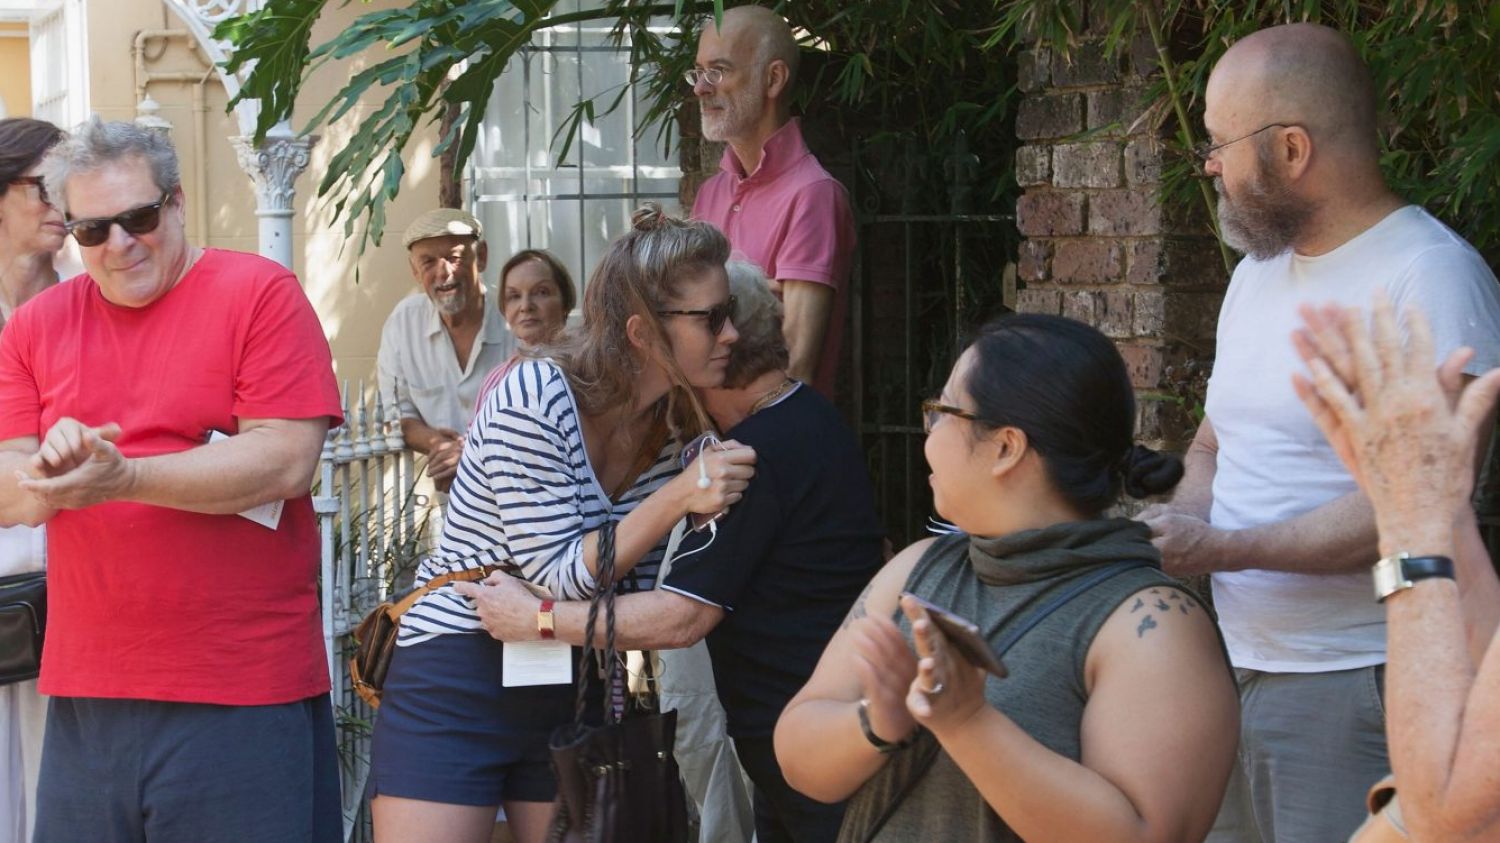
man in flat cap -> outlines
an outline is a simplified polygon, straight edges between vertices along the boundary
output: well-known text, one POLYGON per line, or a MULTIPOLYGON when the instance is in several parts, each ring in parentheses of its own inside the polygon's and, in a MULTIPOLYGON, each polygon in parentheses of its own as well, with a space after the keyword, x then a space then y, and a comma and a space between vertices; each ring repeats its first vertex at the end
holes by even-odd
POLYGON ((505 361, 514 349, 514 340, 483 287, 482 276, 488 257, 480 221, 462 210, 444 208, 421 214, 402 235, 411 272, 420 290, 400 301, 384 325, 378 357, 379 390, 383 400, 397 402, 405 445, 429 457, 427 472, 442 492, 447 490, 458 465, 464 435, 481 385, 488 372, 505 361))

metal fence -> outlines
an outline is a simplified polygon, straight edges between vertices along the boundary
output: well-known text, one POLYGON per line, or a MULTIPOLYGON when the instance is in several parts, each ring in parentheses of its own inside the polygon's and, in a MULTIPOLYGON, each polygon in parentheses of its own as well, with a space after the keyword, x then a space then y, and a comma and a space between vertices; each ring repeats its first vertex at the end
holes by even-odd
POLYGON ((321 545, 320 591, 325 654, 329 664, 341 767, 345 841, 371 840, 368 811, 363 798, 369 767, 372 711, 353 690, 346 661, 353 645, 351 634, 361 619, 409 580, 424 545, 429 511, 427 498, 416 493, 417 470, 413 454, 403 446, 398 408, 366 395, 363 382, 351 392, 347 381, 343 391, 344 425, 327 433, 312 501, 318 519, 321 545))

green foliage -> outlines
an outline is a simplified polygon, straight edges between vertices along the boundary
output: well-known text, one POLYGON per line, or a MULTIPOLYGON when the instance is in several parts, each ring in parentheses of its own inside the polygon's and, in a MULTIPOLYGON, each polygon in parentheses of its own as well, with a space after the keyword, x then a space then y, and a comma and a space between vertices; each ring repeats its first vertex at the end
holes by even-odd
POLYGON ((1194 175, 1187 153, 1200 131, 1204 88, 1212 66, 1234 41, 1260 28, 1289 22, 1314 21, 1349 33, 1373 72, 1384 110, 1383 164, 1395 192, 1439 215, 1484 253, 1492 265, 1500 260, 1500 152, 1500 3, 1477 4, 1432 0, 1250 0, 1166 0, 1159 4, 1111 0, 1090 0, 1088 21, 1078 20, 1078 4, 1064 0, 998 0, 1000 18, 990 46, 1015 45, 1029 35, 1065 53, 1077 47, 1086 35, 1101 37, 1107 51, 1117 55, 1131 49, 1137 38, 1160 40, 1163 72, 1146 93, 1157 106, 1151 114, 1171 122, 1181 161, 1164 175, 1168 202, 1206 201, 1212 214, 1212 195, 1194 175))
MULTIPOLYGON (((593 8, 559 15, 559 0, 418 0, 404 6, 367 12, 323 44, 312 45, 312 30, 329 0, 270 0, 262 10, 223 22, 215 34, 234 45, 229 71, 251 70, 238 98, 260 100, 257 134, 290 117, 303 82, 326 62, 373 56, 323 108, 296 128, 309 133, 346 115, 371 91, 383 92, 385 100, 363 119, 348 144, 337 152, 318 187, 352 235, 359 220, 368 219, 363 239, 379 243, 386 203, 397 194, 405 167, 401 156, 424 119, 435 123, 451 103, 461 113, 435 153, 454 147, 459 168, 472 151, 494 83, 509 61, 541 29, 592 20, 610 20, 614 38, 631 49, 631 79, 645 87, 645 103, 637 129, 655 126, 665 133, 657 139, 670 148, 679 108, 692 98, 681 73, 693 65, 697 29, 724 9, 723 0, 673 0, 669 3, 605 0, 593 8), (650 29, 666 17, 679 25, 667 34, 650 29)), ((981 156, 976 194, 993 206, 1010 194, 1010 117, 1014 86, 1010 62, 983 52, 994 12, 985 5, 951 0, 895 0, 854 4, 839 0, 813 0, 778 7, 804 34, 803 82, 797 87, 800 107, 850 138, 872 139, 885 167, 921 168, 929 185, 941 182, 944 157, 961 131, 981 156)), ((554 139, 565 159, 580 126, 618 105, 629 89, 624 83, 577 105, 554 139)))

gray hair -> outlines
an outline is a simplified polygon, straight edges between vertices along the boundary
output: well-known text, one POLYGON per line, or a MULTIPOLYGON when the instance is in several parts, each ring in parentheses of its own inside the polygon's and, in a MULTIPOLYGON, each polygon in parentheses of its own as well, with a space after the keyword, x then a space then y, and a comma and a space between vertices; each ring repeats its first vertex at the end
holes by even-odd
POLYGON ((50 200, 63 213, 67 213, 66 181, 77 173, 96 171, 121 160, 138 157, 147 161, 157 188, 163 193, 176 189, 180 184, 180 167, 175 149, 165 133, 143 127, 131 122, 103 121, 96 115, 80 125, 66 138, 51 148, 40 166, 50 200))
POLYGON ((756 264, 740 260, 726 262, 730 293, 736 298, 736 309, 733 320, 740 339, 731 346, 724 387, 734 389, 742 388, 767 372, 786 369, 789 364, 789 353, 783 332, 783 305, 771 290, 765 274, 756 264))

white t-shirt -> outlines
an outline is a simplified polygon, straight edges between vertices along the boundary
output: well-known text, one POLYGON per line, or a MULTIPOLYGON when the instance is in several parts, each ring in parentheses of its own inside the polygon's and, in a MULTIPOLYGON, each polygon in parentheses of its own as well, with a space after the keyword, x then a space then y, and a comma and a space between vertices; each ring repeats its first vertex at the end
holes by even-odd
POLYGON ((515 340, 496 310, 493 295, 486 290, 481 325, 465 365, 460 366, 453 344, 432 301, 420 291, 404 298, 393 310, 383 327, 377 362, 380 396, 384 402, 397 401, 401 418, 417 418, 430 427, 447 428, 463 433, 472 417, 480 387, 491 370, 504 363, 515 350, 515 340))
MULTIPOLYGON (((1500 295, 1494 275, 1471 245, 1419 207, 1406 205, 1334 251, 1312 258, 1289 253, 1264 261, 1245 259, 1236 268, 1220 313, 1215 368, 1208 385, 1206 412, 1220 442, 1210 522, 1223 529, 1240 529, 1288 520, 1357 489, 1355 484, 1292 389, 1291 373, 1306 371, 1288 336, 1302 324, 1296 309, 1301 302, 1331 302, 1368 309, 1377 289, 1384 288, 1399 309, 1416 304, 1431 322, 1438 361, 1465 344, 1478 352, 1465 371, 1476 375, 1500 364, 1500 295)), ((1213 594, 1233 665, 1270 672, 1323 672, 1361 667, 1385 662, 1384 609, 1375 601, 1368 571, 1314 576, 1266 569, 1213 574, 1213 594)))

